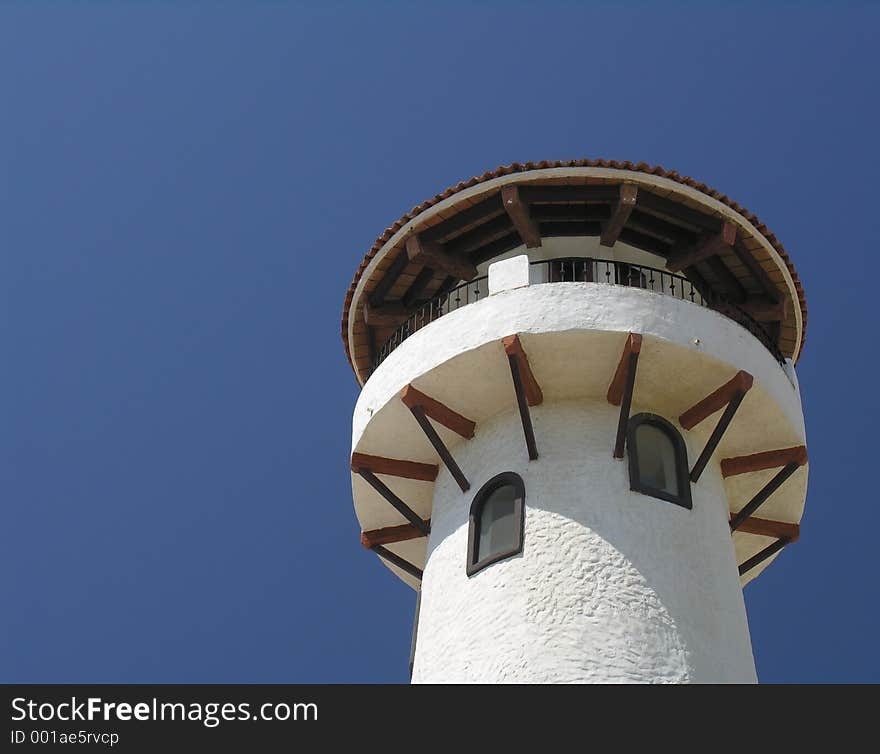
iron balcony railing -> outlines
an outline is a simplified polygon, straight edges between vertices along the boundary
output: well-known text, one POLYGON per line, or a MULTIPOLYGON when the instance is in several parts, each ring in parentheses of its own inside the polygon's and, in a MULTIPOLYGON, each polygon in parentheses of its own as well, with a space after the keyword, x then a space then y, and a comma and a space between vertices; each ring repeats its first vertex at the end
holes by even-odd
MULTIPOLYGON (((665 271, 633 263, 589 258, 561 258, 531 262, 531 283, 580 282, 591 282, 635 287, 672 297, 718 311, 742 326, 754 335, 781 364, 785 360, 769 333, 745 311, 719 294, 700 288, 687 278, 665 271)), ((487 276, 481 276, 434 297, 417 308, 394 332, 376 354, 373 363, 373 370, 409 336, 431 322, 450 312, 486 297, 488 293, 487 276)))

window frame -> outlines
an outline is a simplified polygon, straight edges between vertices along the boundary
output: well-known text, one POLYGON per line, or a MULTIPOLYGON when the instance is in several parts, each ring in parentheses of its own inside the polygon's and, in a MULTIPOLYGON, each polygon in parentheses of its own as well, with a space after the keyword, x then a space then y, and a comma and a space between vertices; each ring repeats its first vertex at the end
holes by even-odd
POLYGON ((476 494, 470 507, 466 570, 468 577, 473 575, 492 564, 522 552, 524 540, 525 504, 525 485, 523 479, 514 472, 502 472, 485 483, 476 494), (480 522, 483 506, 497 489, 509 485, 515 486, 517 492, 514 514, 519 524, 516 528, 516 538, 512 547, 486 557, 481 560, 477 560, 480 535, 480 522))
POLYGON ((685 441, 673 424, 663 417, 652 413, 641 413, 630 417, 627 427, 626 440, 629 465, 630 490, 661 499, 691 510, 693 506, 687 448, 685 441), (636 440, 636 431, 642 424, 649 424, 658 428, 672 441, 675 455, 675 466, 678 479, 678 495, 674 495, 642 482, 639 472, 638 451, 638 444, 636 440))

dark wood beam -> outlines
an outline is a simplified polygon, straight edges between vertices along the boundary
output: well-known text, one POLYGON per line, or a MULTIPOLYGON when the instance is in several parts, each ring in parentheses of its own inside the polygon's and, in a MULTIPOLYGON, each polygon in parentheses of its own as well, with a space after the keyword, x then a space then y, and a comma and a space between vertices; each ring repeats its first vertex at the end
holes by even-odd
POLYGON ((703 450, 694 465, 690 473, 690 479, 694 484, 698 481, 706 465, 714 452, 740 405, 747 391, 741 389, 731 398, 703 450))
POLYGON ((604 221, 610 217, 610 208, 603 204, 547 204, 530 206, 530 215, 532 219, 539 222, 548 221, 604 221))
POLYGON ((527 248, 536 248, 541 247, 541 234, 537 223, 531 218, 528 204, 521 199, 518 186, 514 185, 507 185, 502 188, 502 202, 505 210, 518 234, 527 248))
POLYGON ((380 545, 377 545, 370 549, 381 557, 410 575, 420 580, 423 578, 423 571, 412 564, 408 561, 380 545))
POLYGON ((351 458, 351 470, 357 474, 361 469, 366 469, 374 473, 424 481, 435 481, 439 470, 437 465, 383 457, 354 452, 351 458))
POLYGON ((421 405, 409 406, 410 411, 447 468, 458 484, 462 492, 469 491, 470 485, 467 479, 427 417, 425 410, 421 405))
POLYGON ((776 541, 739 566, 738 571, 741 576, 762 562, 775 554, 786 546, 791 541, 786 538, 781 538, 776 541))
POLYGON ((446 254, 458 258, 470 259, 470 254, 485 246, 516 231, 506 213, 496 217, 468 232, 456 237, 444 244, 443 249, 446 254))
POLYGON ((730 222, 725 222, 720 233, 702 238, 697 244, 689 248, 674 250, 667 261, 667 269, 673 272, 678 272, 688 267, 732 248, 736 240, 736 226, 730 222))
POLYGON ((543 401, 543 393, 532 371, 528 357, 523 348, 518 333, 501 339, 507 356, 516 356, 518 368, 528 405, 533 406, 540 405, 543 401))
POLYGON ((470 280, 477 276, 477 269, 473 264, 464 258, 447 254, 444 250, 442 245, 436 242, 423 241, 417 233, 409 237, 406 242, 406 253, 411 261, 434 269, 438 269, 463 280, 470 280))
MULTIPOLYGON (((410 523, 397 526, 385 527, 378 529, 363 531, 361 534, 361 543, 365 548, 370 549, 378 545, 390 544, 425 537, 424 533, 410 523)), ((430 526, 430 521, 425 522, 430 526)))
POLYGON ((401 248, 398 254, 372 292, 368 293, 368 298, 371 303, 377 306, 383 303, 388 293, 394 285, 409 263, 409 258, 405 250, 401 248))
POLYGON ((719 282, 719 289, 729 300, 740 305, 746 300, 747 293, 744 287, 719 256, 714 256, 707 260, 708 265, 719 282))
POLYGON ((619 241, 623 242, 635 247, 666 258, 670 253, 672 246, 666 242, 628 227, 626 227, 620 232, 619 241))
POLYGON ((370 327, 389 327, 396 328, 412 314, 411 310, 406 307, 401 303, 397 302, 384 304, 376 306, 367 301, 363 306, 363 315, 365 323, 370 327))
POLYGON ((404 295, 402 300, 405 308, 412 308, 417 304, 426 288, 434 278, 434 270, 430 267, 423 267, 417 275, 404 295))
POLYGON ((731 531, 735 530, 789 478, 801 467, 797 462, 790 462, 782 469, 738 512, 733 517, 730 522, 731 531))
POLYGON ((504 213, 500 192, 492 195, 458 212, 451 217, 433 226, 422 231, 421 235, 425 241, 438 242, 444 242, 457 235, 468 232, 474 228, 504 213))
POLYGON ((753 384, 753 376, 741 369, 733 378, 679 416, 679 422, 685 429, 690 430, 706 418, 728 404, 738 392, 747 392, 753 384))
POLYGON ((756 321, 763 322, 785 321, 788 316, 788 299, 785 298, 779 301, 774 301, 766 297, 751 297, 738 305, 756 321))
POLYGON ((566 237, 589 236, 600 236, 602 227, 601 222, 584 220, 580 221, 560 221, 552 220, 550 221, 543 221, 539 223, 541 233, 543 237, 566 237))
POLYGON ((779 301, 782 297, 775 283, 769 277, 767 273, 754 257, 751 251, 747 249, 740 243, 736 243, 733 248, 734 253, 748 270, 759 286, 772 301, 779 301))
POLYGON ((717 233, 721 230, 723 222, 720 218, 702 213, 676 201, 654 194, 642 187, 639 197, 639 209, 661 217, 677 224, 684 223, 693 228, 705 233, 717 233))
POLYGON ((430 526, 392 491, 368 469, 361 468, 357 472, 371 487, 383 497, 402 515, 414 526, 426 536, 430 533, 430 526))
POLYGON ((806 464, 808 459, 806 446, 801 445, 788 448, 761 452, 754 454, 723 459, 721 463, 722 476, 726 478, 737 475, 762 470, 781 467, 793 462, 801 466, 806 464))
POLYGON ((617 241, 636 204, 638 193, 637 185, 624 183, 620 185, 618 200, 609 220, 604 226, 600 239, 600 246, 613 247, 617 241))
POLYGON ((683 227, 661 219, 655 216, 639 211, 638 205, 631 214, 627 224, 627 228, 658 238, 675 245, 688 246, 696 242, 698 237, 694 232, 683 227))
POLYGON ((403 403, 409 408, 421 407, 426 415, 435 421, 448 428, 467 439, 473 438, 476 424, 472 421, 418 390, 410 384, 401 390, 400 397, 403 403))
POLYGON ((519 236, 516 232, 512 233, 486 245, 473 253, 471 257, 474 264, 478 265, 490 260, 497 256, 517 247, 521 244, 521 240, 519 236))
POLYGON ((620 412, 613 454, 614 458, 623 458, 625 445, 626 433, 635 381, 638 360, 641 348, 642 338, 640 334, 629 333, 618 366, 607 393, 607 400, 613 405, 620 405, 620 412))
POLYGON ((792 542, 799 540, 799 525, 795 524, 751 517, 749 517, 740 523, 737 529, 738 532, 771 537, 787 538, 792 542))
POLYGON ((563 185, 520 185, 520 195, 522 200, 530 205, 537 203, 550 203, 569 204, 573 202, 596 203, 611 203, 617 201, 619 197, 619 190, 616 186, 608 184, 600 185, 583 185, 579 186, 563 185))
POLYGON ((607 399, 610 404, 617 406, 621 404, 625 389, 629 364, 629 359, 631 354, 640 352, 642 341, 641 334, 629 333, 625 343, 624 348, 613 378, 607 392, 607 399))

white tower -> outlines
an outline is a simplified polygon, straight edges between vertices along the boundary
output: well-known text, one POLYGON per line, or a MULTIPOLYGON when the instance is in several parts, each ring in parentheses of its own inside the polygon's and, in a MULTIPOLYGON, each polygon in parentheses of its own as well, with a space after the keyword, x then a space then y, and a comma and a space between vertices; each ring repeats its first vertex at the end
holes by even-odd
POLYGON ((363 388, 353 415, 352 488, 364 545, 378 554, 393 572, 420 593, 411 675, 414 682, 754 682, 756 677, 741 586, 759 574, 798 533, 807 484, 804 422, 794 365, 803 345, 807 309, 799 280, 781 244, 756 217, 726 197, 686 177, 640 164, 588 161, 511 165, 461 183, 415 208, 380 236, 360 266, 346 298, 341 330, 347 355, 363 388))

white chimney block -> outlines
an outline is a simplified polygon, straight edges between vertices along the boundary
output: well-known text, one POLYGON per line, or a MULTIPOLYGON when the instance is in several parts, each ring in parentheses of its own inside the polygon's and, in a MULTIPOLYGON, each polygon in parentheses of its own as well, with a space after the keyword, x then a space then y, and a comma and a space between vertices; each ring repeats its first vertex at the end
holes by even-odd
POLYGON ((527 255, 520 255, 491 264, 488 269, 488 281, 489 295, 493 295, 504 291, 529 286, 529 260, 527 255))

